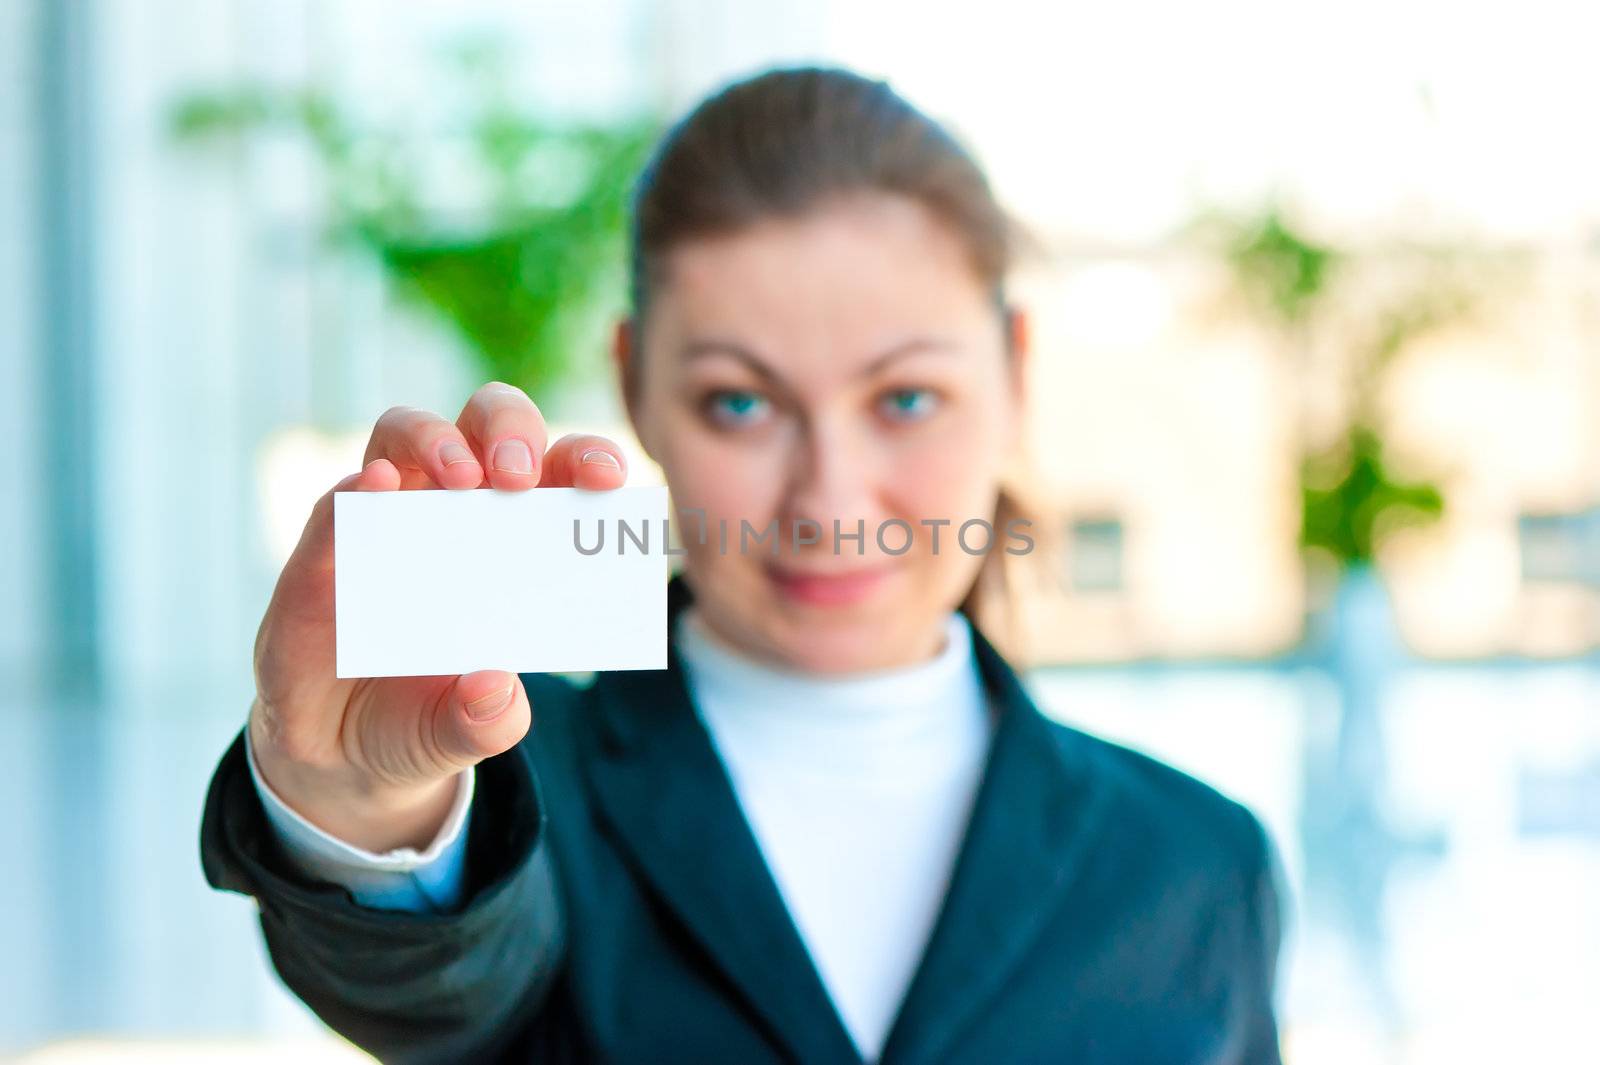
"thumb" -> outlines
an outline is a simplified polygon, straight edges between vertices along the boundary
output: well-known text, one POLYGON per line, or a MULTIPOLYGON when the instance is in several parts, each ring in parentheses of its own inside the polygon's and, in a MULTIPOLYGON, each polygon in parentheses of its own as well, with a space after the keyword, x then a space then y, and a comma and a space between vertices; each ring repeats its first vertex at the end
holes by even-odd
POLYGON ((452 762, 465 767, 508 750, 523 738, 530 726, 531 711, 525 687, 515 673, 487 670, 458 676, 442 702, 434 723, 435 741, 440 752, 452 762))

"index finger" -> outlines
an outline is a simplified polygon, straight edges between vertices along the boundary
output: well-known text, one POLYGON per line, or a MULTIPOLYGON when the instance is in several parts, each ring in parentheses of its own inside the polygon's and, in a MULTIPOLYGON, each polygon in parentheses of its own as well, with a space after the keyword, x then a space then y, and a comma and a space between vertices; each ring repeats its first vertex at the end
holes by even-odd
POLYGON ((476 488, 482 483, 482 469, 457 428, 437 414, 411 407, 393 407, 386 411, 375 424, 363 460, 364 465, 378 458, 388 459, 401 473, 401 488, 408 490, 435 486, 454 489, 476 488))

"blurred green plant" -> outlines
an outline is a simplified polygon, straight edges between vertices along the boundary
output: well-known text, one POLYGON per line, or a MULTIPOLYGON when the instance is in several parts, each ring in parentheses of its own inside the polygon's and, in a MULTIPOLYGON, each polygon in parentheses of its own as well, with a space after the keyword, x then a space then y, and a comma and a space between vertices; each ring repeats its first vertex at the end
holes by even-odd
POLYGON ((1389 368, 1413 343, 1438 330, 1465 322, 1485 305, 1492 287, 1486 280, 1484 257, 1456 249, 1393 242, 1364 250, 1319 242, 1294 224, 1281 206, 1273 203, 1257 211, 1241 214, 1205 213, 1190 227, 1189 234, 1221 256, 1240 302, 1300 359, 1302 376, 1308 372, 1312 349, 1337 347, 1345 374, 1343 427, 1329 437, 1303 439, 1299 466, 1302 548, 1326 551, 1342 569, 1371 564, 1384 537, 1397 528, 1431 523, 1442 516, 1446 505, 1443 491, 1431 481, 1403 479, 1390 464, 1378 400, 1389 368))
POLYGON ((1302 521, 1301 546, 1325 549, 1345 566, 1372 561, 1379 538, 1397 526, 1430 522, 1442 516, 1444 503, 1440 489, 1427 482, 1406 483, 1396 477, 1385 462, 1382 438, 1368 426, 1353 423, 1339 446, 1320 450, 1306 457, 1301 470, 1302 521))
POLYGON ((1329 275, 1340 259, 1339 253, 1330 247, 1315 243, 1289 226, 1276 206, 1268 207, 1259 217, 1217 218, 1210 223, 1223 231, 1222 252, 1241 290, 1260 315, 1287 329, 1303 324, 1326 290, 1329 275))
POLYGON ((460 126, 423 143, 395 127, 368 124, 322 89, 245 86, 186 94, 170 109, 170 130, 180 142, 249 141, 286 133, 308 145, 322 173, 327 238, 367 250, 393 281, 399 294, 449 323, 475 358, 485 379, 500 379, 541 394, 583 378, 605 360, 592 357, 597 320, 621 301, 628 201, 633 181, 662 125, 655 117, 637 117, 605 126, 545 120, 516 106, 504 53, 492 44, 468 43, 453 48, 441 92, 461 92, 465 101, 460 126), (422 162, 442 144, 463 150, 464 173, 454 175, 446 207, 421 184, 422 162))

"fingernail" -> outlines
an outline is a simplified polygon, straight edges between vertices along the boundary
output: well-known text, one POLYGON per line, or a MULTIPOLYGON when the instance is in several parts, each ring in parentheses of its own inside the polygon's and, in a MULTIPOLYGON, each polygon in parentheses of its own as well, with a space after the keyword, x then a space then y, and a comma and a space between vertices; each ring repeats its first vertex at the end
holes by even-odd
POLYGON ((494 468, 504 472, 519 474, 532 474, 532 452, 524 440, 510 439, 501 442, 494 451, 494 468))
POLYGON ((512 701, 513 687, 509 686, 466 703, 466 710, 469 717, 476 721, 486 721, 496 716, 512 701))
POLYGON ((580 458, 580 463, 589 464, 616 469, 620 469, 620 465, 617 459, 610 453, 602 449, 592 449, 583 453, 580 458))
POLYGON ((474 457, 469 449, 457 442, 450 441, 441 445, 438 451, 439 457, 444 466, 448 466, 465 462, 475 462, 474 457))

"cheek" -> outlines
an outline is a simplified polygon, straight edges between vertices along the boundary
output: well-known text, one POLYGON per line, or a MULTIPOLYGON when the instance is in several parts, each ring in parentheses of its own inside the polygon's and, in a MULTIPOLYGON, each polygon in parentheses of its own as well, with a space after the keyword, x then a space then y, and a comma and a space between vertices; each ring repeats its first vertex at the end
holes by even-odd
POLYGON ((741 518, 763 526, 779 509, 778 491, 781 484, 781 457, 775 448, 751 447, 722 436, 692 422, 679 422, 671 427, 663 464, 677 508, 702 508, 713 531, 718 518, 726 518, 735 531, 741 518))
POLYGON ((953 528, 971 517, 991 518, 994 498, 1002 468, 1004 454, 994 418, 985 415, 955 420, 939 433, 911 439, 894 449, 887 485, 893 510, 910 519, 949 519, 953 528))
POLYGON ((944 518, 957 522, 978 513, 975 509, 991 489, 993 478, 986 465, 965 448, 957 447, 925 448, 901 453, 897 458, 892 479, 893 510, 920 520, 944 518))

